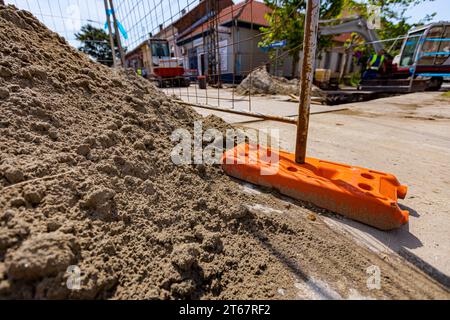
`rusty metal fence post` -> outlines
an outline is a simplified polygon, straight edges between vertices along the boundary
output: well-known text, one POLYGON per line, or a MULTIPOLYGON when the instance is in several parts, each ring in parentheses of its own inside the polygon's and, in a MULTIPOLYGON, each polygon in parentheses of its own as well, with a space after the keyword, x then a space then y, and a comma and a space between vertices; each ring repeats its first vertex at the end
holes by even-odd
POLYGON ((115 45, 113 37, 113 33, 111 24, 111 20, 110 11, 107 0, 104 0, 105 12, 107 20, 109 37, 110 41, 111 51, 112 52, 113 66, 115 68, 117 68, 116 53, 115 49, 115 45))
POLYGON ((296 155, 295 153, 296 163, 304 164, 306 159, 306 154, 308 134, 309 124, 311 93, 313 81, 317 43, 320 8, 320 0, 308 0, 307 4, 305 22, 304 38, 302 60, 302 64, 300 84, 300 97, 299 114, 297 126, 296 155))
POLYGON ((119 29, 114 5, 113 0, 109 0, 110 8, 112 15, 113 21, 113 25, 115 30, 115 34, 117 39, 117 45, 119 49, 120 57, 123 69, 125 66, 125 53, 121 43, 121 41, 119 29))

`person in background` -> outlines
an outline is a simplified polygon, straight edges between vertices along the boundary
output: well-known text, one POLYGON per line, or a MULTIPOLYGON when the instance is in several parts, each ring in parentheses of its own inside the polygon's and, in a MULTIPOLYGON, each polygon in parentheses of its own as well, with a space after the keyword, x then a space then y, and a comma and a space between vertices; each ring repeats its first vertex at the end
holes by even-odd
POLYGON ((367 63, 367 68, 363 75, 363 80, 367 80, 376 79, 380 73, 385 73, 386 71, 386 63, 385 65, 386 59, 385 52, 384 50, 380 50, 379 52, 375 54, 370 57, 367 63))

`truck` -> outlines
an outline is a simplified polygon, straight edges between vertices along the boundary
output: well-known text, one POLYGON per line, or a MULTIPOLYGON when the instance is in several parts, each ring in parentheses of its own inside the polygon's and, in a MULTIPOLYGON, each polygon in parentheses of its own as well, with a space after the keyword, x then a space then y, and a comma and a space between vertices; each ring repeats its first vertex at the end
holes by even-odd
POLYGON ((144 69, 141 71, 143 76, 150 80, 155 82, 157 86, 161 88, 168 87, 190 87, 190 81, 183 66, 183 60, 172 56, 169 46, 168 40, 152 38, 145 42, 142 48, 142 57, 144 69))

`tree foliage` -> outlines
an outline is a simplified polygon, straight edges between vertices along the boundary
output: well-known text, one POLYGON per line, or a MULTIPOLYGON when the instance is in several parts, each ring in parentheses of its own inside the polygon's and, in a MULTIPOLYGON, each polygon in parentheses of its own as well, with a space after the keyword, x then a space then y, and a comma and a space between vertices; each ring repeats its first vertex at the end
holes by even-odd
MULTIPOLYGON (((286 49, 293 58, 293 75, 294 77, 302 46, 304 34, 304 20, 307 0, 264 0, 265 4, 272 9, 272 13, 267 15, 270 27, 260 29, 264 33, 260 46, 267 46, 276 41, 281 40, 287 40, 287 45, 286 49)), ((340 14, 343 8, 344 0, 321 0, 321 19, 330 19, 335 17, 340 14)), ((323 37, 318 45, 322 47, 329 45, 330 37, 323 37)))
MULTIPOLYGON (((89 55, 98 62, 109 66, 113 66, 112 52, 111 48, 109 35, 101 28, 97 28, 89 24, 82 26, 80 33, 75 34, 76 39, 83 44, 79 47, 79 50, 89 55)), ((116 50, 117 58, 119 58, 119 51, 116 40, 116 38, 113 34, 114 43, 116 50)))

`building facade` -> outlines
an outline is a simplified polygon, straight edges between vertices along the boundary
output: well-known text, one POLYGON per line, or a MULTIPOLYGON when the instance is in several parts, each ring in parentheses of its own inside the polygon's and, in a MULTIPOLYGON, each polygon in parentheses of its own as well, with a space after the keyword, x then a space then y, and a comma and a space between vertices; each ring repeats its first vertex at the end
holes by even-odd
MULTIPOLYGON (((216 55, 216 65, 215 72, 224 82, 238 82, 259 66, 269 62, 269 54, 257 46, 262 39, 260 28, 269 24, 264 16, 272 11, 262 2, 252 0, 236 4, 230 0, 225 7, 220 9, 210 20, 206 19, 199 24, 181 31, 177 38, 177 45, 180 47, 185 67, 191 74, 207 75, 211 72, 210 61, 212 53, 216 55), (214 18, 215 26, 210 24, 214 18)), ((187 23, 182 19, 174 25, 182 25, 187 23)), ((206 0, 198 6, 206 6, 206 0)), ((193 11, 202 9, 197 7, 193 11)))
MULTIPOLYGON (((162 25, 159 33, 150 37, 161 39, 166 39, 169 43, 171 56, 178 59, 188 74, 193 78, 201 75, 219 77, 223 83, 238 83, 254 70, 263 65, 271 66, 269 71, 273 74, 289 78, 292 77, 292 59, 281 47, 278 53, 280 57, 276 63, 270 60, 269 52, 259 47, 262 37, 260 28, 270 26, 265 16, 271 13, 271 9, 262 2, 254 0, 249 0, 236 4, 231 0, 203 0, 194 8, 190 11, 185 13, 179 20, 163 29, 162 25), (213 63, 214 68, 210 68, 213 63)), ((321 52, 318 56, 315 68, 330 69, 335 77, 351 72, 356 71, 352 56, 345 52, 344 45, 350 35, 341 35, 334 38, 333 46, 321 52)), ((136 69, 143 68, 146 48, 145 43, 127 54, 127 66, 136 69)), ((300 73, 300 65, 294 74, 298 77, 300 73)))

